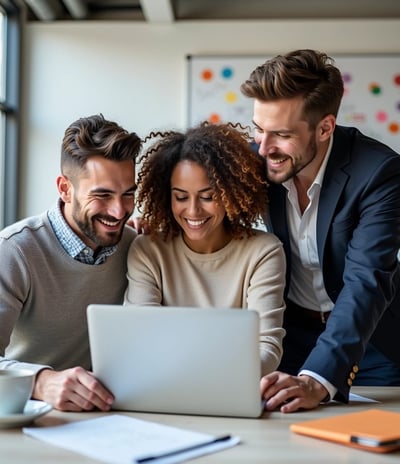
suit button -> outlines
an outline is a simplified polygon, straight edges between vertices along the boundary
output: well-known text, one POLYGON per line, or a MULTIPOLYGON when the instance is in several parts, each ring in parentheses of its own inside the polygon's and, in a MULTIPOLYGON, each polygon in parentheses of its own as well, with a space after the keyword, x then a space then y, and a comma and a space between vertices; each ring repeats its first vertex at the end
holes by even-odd
POLYGON ((354 373, 358 373, 359 370, 358 365, 354 365, 352 370, 353 370, 354 373))
POLYGON ((352 383, 352 379, 350 378, 347 379, 347 383, 351 388, 353 381, 352 383))
POLYGON ((355 373, 353 372, 352 371, 349 375, 352 380, 356 379, 355 378, 355 373))

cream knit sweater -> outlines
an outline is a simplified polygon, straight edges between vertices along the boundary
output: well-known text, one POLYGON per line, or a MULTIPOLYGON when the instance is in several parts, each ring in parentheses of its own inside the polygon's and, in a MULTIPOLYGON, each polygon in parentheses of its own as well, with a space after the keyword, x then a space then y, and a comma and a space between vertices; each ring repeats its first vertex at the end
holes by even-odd
MULTIPOLYGON (((263 375, 276 369, 280 361, 282 353, 282 339, 285 333, 282 327, 284 310, 285 258, 281 243, 273 234, 256 230, 256 235, 249 238, 235 239, 222 249, 211 254, 199 254, 188 248, 181 235, 165 243, 160 236, 155 242, 148 236, 139 236, 132 242, 128 256, 128 288, 124 302, 128 304, 175 306, 186 306, 253 309, 258 311, 260 318, 260 350, 263 375)), ((240 340, 232 340, 232 343, 240 343, 240 340)))

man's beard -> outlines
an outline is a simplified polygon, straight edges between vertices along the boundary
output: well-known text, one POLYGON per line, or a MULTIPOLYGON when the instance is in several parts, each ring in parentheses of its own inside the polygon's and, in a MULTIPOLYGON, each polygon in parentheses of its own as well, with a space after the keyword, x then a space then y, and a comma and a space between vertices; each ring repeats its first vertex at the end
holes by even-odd
POLYGON ((105 236, 101 236, 96 230, 95 225, 97 219, 102 219, 105 221, 115 222, 116 220, 114 217, 97 215, 90 218, 89 219, 86 215, 83 220, 74 213, 72 215, 75 222, 82 234, 92 242, 100 247, 115 246, 120 240, 123 232, 124 226, 129 217, 127 214, 121 222, 121 225, 118 231, 112 232, 108 232, 105 236))
MULTIPOLYGON (((266 162, 267 176, 268 180, 272 182, 280 184, 287 181, 295 176, 307 166, 316 158, 317 154, 317 148, 314 136, 312 136, 309 143, 306 148, 305 153, 308 153, 307 159, 303 160, 297 165, 292 162, 291 167, 286 173, 279 173, 276 177, 273 173, 273 171, 270 172, 268 169, 268 165, 266 162)), ((274 153, 278 156, 281 155, 286 156, 282 153, 274 153)))

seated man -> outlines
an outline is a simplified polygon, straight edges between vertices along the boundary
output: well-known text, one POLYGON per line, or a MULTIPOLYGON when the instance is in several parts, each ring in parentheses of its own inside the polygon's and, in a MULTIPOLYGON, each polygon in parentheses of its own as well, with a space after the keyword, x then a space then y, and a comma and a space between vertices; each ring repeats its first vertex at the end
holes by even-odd
POLYGON ((75 411, 97 408, 105 411, 110 408, 114 397, 90 373, 90 358, 85 307, 91 303, 122 303, 126 284, 126 257, 128 248, 136 232, 125 224, 134 210, 135 180, 135 159, 141 147, 141 139, 134 133, 130 133, 114 122, 108 121, 101 115, 76 120, 65 132, 61 153, 61 175, 56 179, 60 197, 56 206, 40 215, 28 218, 7 227, 0 234, 0 253, 3 261, 0 276, 0 369, 28 368, 36 372, 32 397, 50 403, 57 409, 75 411))

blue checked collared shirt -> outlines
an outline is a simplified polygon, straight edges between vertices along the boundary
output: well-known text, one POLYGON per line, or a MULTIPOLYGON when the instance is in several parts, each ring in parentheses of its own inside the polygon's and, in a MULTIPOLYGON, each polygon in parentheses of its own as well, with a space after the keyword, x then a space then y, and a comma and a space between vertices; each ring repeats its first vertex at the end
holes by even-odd
POLYGON ((93 250, 87 246, 85 244, 73 231, 64 219, 61 209, 62 204, 60 199, 58 199, 57 205, 48 211, 48 217, 54 232, 61 245, 68 254, 73 258, 85 264, 98 265, 104 263, 107 257, 113 254, 116 250, 118 246, 103 247, 95 254, 93 250))

